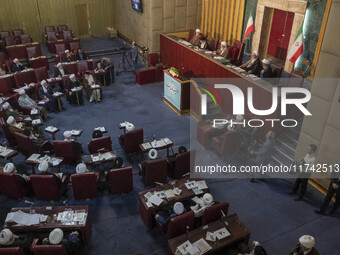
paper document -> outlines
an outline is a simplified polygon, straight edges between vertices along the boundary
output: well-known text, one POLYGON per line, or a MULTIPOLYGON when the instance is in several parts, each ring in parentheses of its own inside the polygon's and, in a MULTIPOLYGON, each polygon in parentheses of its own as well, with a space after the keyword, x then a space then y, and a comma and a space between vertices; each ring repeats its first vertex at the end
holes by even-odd
POLYGON ((230 234, 226 228, 224 227, 214 232, 214 235, 218 238, 216 239, 220 240, 229 236, 230 236, 230 234))
POLYGON ((213 248, 202 238, 200 239, 194 243, 193 242, 193 246, 197 247, 199 250, 201 255, 202 254, 203 254, 207 252, 213 248))
POLYGON ((143 143, 142 146, 145 150, 152 148, 151 144, 149 143, 143 143))
POLYGON ((114 156, 109 152, 105 152, 107 153, 102 154, 102 158, 105 160, 110 160, 114 159, 114 156))
POLYGON ((148 193, 144 194, 144 196, 148 201, 149 199, 152 195, 152 193, 150 192, 146 192, 148 193))
POLYGON ((196 181, 197 187, 202 190, 204 189, 208 189, 208 188, 205 181, 203 180, 201 181, 196 181))
POLYGON ((156 195, 152 195, 149 199, 148 201, 157 206, 158 206, 164 201, 156 195))
POLYGON ((35 119, 32 121, 32 125, 37 125, 42 123, 40 119, 35 119))
POLYGON ((182 190, 178 188, 174 188, 173 191, 174 194, 176 195, 180 195, 182 191, 182 190))
POLYGON ((33 161, 37 160, 40 156, 40 154, 33 154, 26 160, 33 161))
POLYGON ((197 185, 195 181, 189 181, 191 182, 186 182, 185 185, 188 190, 189 188, 189 190, 194 188, 198 186, 197 185))
POLYGON ((45 131, 52 132, 56 132, 58 129, 57 128, 52 126, 47 126, 49 127, 45 128, 45 131))
POLYGON ((99 131, 103 132, 107 131, 105 129, 105 127, 98 127, 96 128, 95 129, 95 130, 99 130, 99 131))

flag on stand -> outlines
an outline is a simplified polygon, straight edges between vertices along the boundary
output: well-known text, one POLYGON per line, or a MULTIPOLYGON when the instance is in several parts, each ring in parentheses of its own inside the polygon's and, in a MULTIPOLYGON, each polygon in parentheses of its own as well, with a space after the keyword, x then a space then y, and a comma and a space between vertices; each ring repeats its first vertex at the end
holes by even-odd
POLYGON ((247 36, 252 32, 256 30, 255 29, 253 19, 252 13, 250 11, 249 18, 247 24, 247 25, 243 39, 243 42, 247 36))
POLYGON ((287 57, 290 62, 295 63, 299 57, 303 52, 303 24, 302 24, 294 41, 289 52, 287 57))

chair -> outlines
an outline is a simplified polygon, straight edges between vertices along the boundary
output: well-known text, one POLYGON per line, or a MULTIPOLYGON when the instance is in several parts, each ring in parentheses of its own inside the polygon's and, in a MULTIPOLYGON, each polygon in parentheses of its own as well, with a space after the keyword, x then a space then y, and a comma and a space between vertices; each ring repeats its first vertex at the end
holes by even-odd
POLYGON ((78 40, 74 40, 76 41, 70 41, 69 44, 69 49, 71 52, 75 52, 79 47, 80 49, 80 41, 78 40))
POLYGON ((77 69, 78 75, 79 77, 83 75, 87 70, 88 72, 89 67, 88 69, 88 62, 85 60, 81 60, 83 61, 77 61, 77 69))
POLYGON ((119 137, 119 142, 122 148, 124 149, 125 153, 130 153, 137 152, 140 150, 139 145, 143 143, 143 129, 138 129, 128 132, 126 132, 124 136, 119 137))
POLYGON ((61 33, 63 33, 63 36, 64 40, 73 40, 73 38, 72 31, 68 30, 65 30, 61 33))
POLYGON ((23 178, 12 173, 6 173, 0 172, 0 188, 1 194, 8 196, 10 198, 16 199, 20 199, 24 197, 26 195, 27 191, 27 186, 26 182, 23 178))
POLYGON ((159 158, 161 159, 148 160, 146 163, 143 176, 143 180, 145 185, 148 186, 155 186, 155 182, 166 183, 167 181, 167 159, 165 158, 159 158))
POLYGON ((24 251, 19 247, 2 247, 4 248, 0 248, 0 255, 25 255, 24 251))
POLYGON ((21 44, 27 44, 32 42, 33 41, 31 37, 30 39, 30 36, 26 34, 22 34, 24 35, 20 35, 20 38, 21 44))
POLYGON ((286 85, 288 87, 302 87, 303 85, 303 80, 304 80, 303 76, 300 75, 293 72, 291 72, 288 81, 286 85))
POLYGON ((7 46, 16 45, 20 43, 20 37, 10 36, 4 38, 5 40, 5 45, 7 46))
POLYGON ((240 138, 238 133, 234 131, 230 131, 220 136, 213 137, 211 144, 212 149, 220 155, 224 156, 225 155, 231 155, 236 152, 237 152, 241 145, 241 143, 240 138))
POLYGON ((56 42, 58 40, 55 32, 54 31, 48 32, 47 32, 46 36, 47 34, 47 40, 48 44, 50 42, 56 42))
POLYGON ((39 82, 43 80, 49 79, 48 72, 47 73, 47 68, 45 67, 40 67, 35 69, 34 68, 35 77, 37 82, 39 82))
POLYGON ((203 226, 222 218, 222 210, 224 213, 226 217, 228 212, 229 207, 229 203, 227 202, 223 202, 221 203, 215 204, 211 206, 206 208, 202 217, 202 224, 203 226))
POLYGON ((273 78, 281 78, 282 73, 283 69, 284 68, 280 65, 272 62, 271 65, 273 76, 273 78))
POLYGON ((6 123, 6 120, 5 119, 1 117, 0 120, 0 124, 7 140, 10 146, 14 146, 18 144, 17 143, 14 136, 10 133, 9 129, 6 123))
POLYGON ((59 140, 61 141, 54 140, 53 142, 53 146, 55 154, 55 156, 64 158, 64 163, 69 164, 73 164, 77 162, 80 156, 78 152, 76 152, 74 145, 72 141, 67 141, 59 140))
POLYGON ((16 87, 19 88, 25 86, 25 84, 36 83, 36 80, 34 72, 18 72, 14 74, 15 84, 16 82, 16 87))
POLYGON ((10 31, 1 31, 0 34, 0 36, 2 40, 5 39, 5 38, 10 36, 10 31))
POLYGON ((96 173, 92 172, 87 172, 89 173, 79 174, 73 174, 71 177, 72 181, 72 185, 74 197, 76 200, 87 199, 91 199, 97 197, 97 191, 98 185, 96 173))
POLYGON ((46 36, 48 32, 55 32, 55 27, 53 26, 45 26, 45 34, 46 36))
POLYGON ((34 153, 43 153, 52 147, 49 141, 45 141, 40 147, 35 145, 30 139, 29 137, 21 133, 17 132, 15 132, 14 136, 16 141, 18 144, 20 150, 24 155, 28 156, 34 153))
POLYGON ((115 194, 128 193, 132 191, 133 191, 133 181, 132 168, 130 165, 129 167, 125 167, 116 169, 113 169, 109 171, 109 193, 115 195, 115 194))
POLYGON ((99 152, 97 151, 106 151, 104 152, 112 151, 112 142, 110 137, 108 136, 104 136, 106 137, 102 137, 94 139, 90 142, 88 144, 88 149, 90 153, 91 154, 95 154, 99 152))
POLYGON ((68 255, 68 254, 65 248, 62 244, 54 245, 38 245, 38 239, 34 239, 31 248, 32 253, 33 251, 33 255, 68 255))
POLYGON ((219 40, 215 38, 211 38, 209 45, 209 49, 212 51, 216 51, 218 48, 219 40))
MULTIPOLYGON (((63 53, 64 54, 66 53, 64 53, 66 49, 66 44, 64 43, 59 43, 55 45, 56 53, 60 55, 63 53)), ((60 62, 62 62, 61 60, 60 62)))
POLYGON ((7 67, 9 73, 10 72, 11 74, 12 70, 12 67, 14 63, 13 60, 8 60, 5 62, 7 67))
POLYGON ((58 32, 58 33, 62 33, 63 31, 67 30, 67 25, 63 24, 64 25, 59 25, 57 26, 58 32))
POLYGON ((148 56, 148 67, 155 66, 159 63, 159 54, 157 53, 149 53, 148 56))
POLYGON ((136 81, 139 85, 142 85, 156 82, 157 68, 155 67, 150 67, 142 69, 136 71, 135 75, 136 81))
POLYGON ((195 30, 194 29, 190 29, 189 32, 188 40, 186 41, 190 42, 192 38, 193 38, 195 34, 195 30))
POLYGON ((190 172, 190 157, 195 157, 195 151, 187 151, 183 153, 181 153, 176 155, 176 159, 173 166, 173 171, 171 171, 172 176, 176 179, 179 179, 183 177, 183 175, 184 175, 190 172))
POLYGON ((27 107, 21 107, 18 102, 18 99, 20 95, 17 93, 13 95, 10 99, 10 100, 17 109, 25 115, 30 115, 31 109, 27 107))
POLYGON ((27 56, 30 60, 30 58, 34 58, 38 57, 42 55, 41 48, 35 45, 36 46, 26 47, 27 56))
POLYGON ((186 233, 187 229, 188 226, 190 231, 194 229, 194 211, 190 211, 183 214, 170 219, 169 223, 168 224, 166 232, 166 236, 168 240, 170 239, 186 233))
POLYGON ((48 175, 37 175, 31 174, 30 177, 35 195, 35 196, 38 200, 53 201, 59 201, 63 194, 65 190, 65 186, 64 184, 66 180, 67 176, 65 175, 64 174, 61 180, 57 179, 60 178, 52 174, 48 175))
POLYGON ((230 47, 230 57, 229 59, 231 63, 238 66, 242 64, 243 56, 245 45, 243 42, 236 40, 235 39, 232 47, 230 47), (239 50, 235 50, 235 48, 237 49, 239 50))
POLYGON ((17 30, 13 30, 13 35, 19 37, 24 34, 23 31, 23 29, 15 29, 17 30))
POLYGON ((14 95, 16 93, 12 90, 15 88, 15 80, 13 76, 11 76, 4 78, 0 79, 0 92, 1 96, 8 97, 10 97, 14 95))

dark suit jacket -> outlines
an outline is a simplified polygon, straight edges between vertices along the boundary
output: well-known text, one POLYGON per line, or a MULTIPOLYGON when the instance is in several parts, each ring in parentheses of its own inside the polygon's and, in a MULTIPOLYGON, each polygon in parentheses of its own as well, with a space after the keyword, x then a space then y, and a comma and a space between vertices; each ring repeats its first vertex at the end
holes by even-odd
POLYGON ((76 60, 86 60, 87 58, 86 54, 84 53, 79 54, 77 51, 76 56, 76 60), (82 56, 84 58, 81 58, 81 54, 82 56))
POLYGON ((69 80, 67 84, 67 90, 69 91, 74 88, 77 87, 81 86, 82 85, 80 81, 77 79, 75 81, 69 80))
MULTIPOLYGON (((263 78, 272 78, 273 76, 272 69, 269 65, 264 71, 263 74, 263 78)), ((261 76, 261 73, 260 74, 261 76)))
POLYGON ((247 72, 251 70, 252 72, 252 74, 257 75, 259 74, 261 67, 261 63, 259 58, 257 58, 250 66, 246 66, 242 68, 245 69, 247 72))
MULTIPOLYGON (((61 74, 59 69, 57 67, 54 71, 54 77, 58 77, 63 75, 61 74)), ((64 68, 64 73, 67 74, 68 74, 67 70, 65 69, 64 68)))
POLYGON ((12 68, 12 72, 19 72, 25 69, 27 68, 23 65, 21 65, 17 66, 16 64, 13 64, 12 68))
POLYGON ((42 98, 45 96, 48 98, 51 98, 53 93, 51 88, 49 87, 47 88, 47 92, 46 94, 42 86, 39 88, 38 94, 39 92, 39 97, 42 98))
MULTIPOLYGON (((289 255, 293 255, 295 252, 299 254, 300 255, 304 255, 304 253, 301 247, 301 245, 299 242, 294 249, 289 253, 289 255)), ((313 247, 310 252, 309 252, 305 255, 319 255, 319 252, 314 248, 316 247, 313 247)))
POLYGON ((137 46, 133 46, 131 49, 131 56, 134 61, 138 58, 138 50, 137 46))

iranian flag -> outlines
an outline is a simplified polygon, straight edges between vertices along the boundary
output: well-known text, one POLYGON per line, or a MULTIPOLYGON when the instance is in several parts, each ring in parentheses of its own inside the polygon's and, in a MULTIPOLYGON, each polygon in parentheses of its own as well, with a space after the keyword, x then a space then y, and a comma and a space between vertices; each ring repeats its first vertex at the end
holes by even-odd
POLYGON ((252 13, 250 11, 249 18, 247 24, 247 25, 244 36, 243 41, 244 41, 246 37, 250 34, 251 34, 251 32, 255 31, 253 19, 252 13))
POLYGON ((290 62, 295 63, 299 57, 303 52, 303 24, 302 24, 294 41, 288 54, 287 58, 288 58, 290 62))

